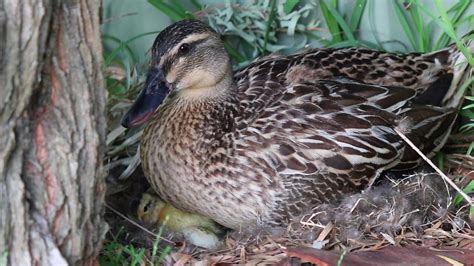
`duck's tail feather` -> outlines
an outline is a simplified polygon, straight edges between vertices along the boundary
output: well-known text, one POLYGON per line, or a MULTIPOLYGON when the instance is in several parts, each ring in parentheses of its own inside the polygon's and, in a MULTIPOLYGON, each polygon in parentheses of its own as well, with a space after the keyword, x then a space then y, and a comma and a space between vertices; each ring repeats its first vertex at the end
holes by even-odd
MULTIPOLYGON (((457 114, 466 91, 462 86, 465 82, 469 82, 473 73, 473 67, 469 64, 465 54, 454 44, 445 49, 424 55, 425 59, 434 63, 433 70, 445 69, 438 73, 438 78, 421 94, 414 99, 412 106, 401 114, 405 118, 400 123, 405 123, 409 129, 407 136, 426 156, 431 157, 443 146, 447 139, 455 122, 457 114)), ((404 152, 399 164, 391 170, 405 170, 420 164, 421 160, 417 153, 412 149, 407 147, 404 152)), ((470 35, 474 35, 474 30, 462 38, 465 47, 464 52, 468 51, 472 56, 474 53, 474 39, 469 39, 470 35)))
POLYGON ((465 51, 460 50, 456 44, 453 44, 446 49, 450 52, 449 53, 448 61, 451 66, 452 72, 452 79, 450 87, 443 100, 442 105, 449 108, 454 108, 458 109, 461 105, 466 90, 460 91, 463 84, 468 81, 472 77, 473 73, 473 67, 469 63, 464 53, 469 53, 471 58, 473 57, 474 53, 474 30, 473 30, 461 38, 463 44, 467 49, 463 50, 465 51))

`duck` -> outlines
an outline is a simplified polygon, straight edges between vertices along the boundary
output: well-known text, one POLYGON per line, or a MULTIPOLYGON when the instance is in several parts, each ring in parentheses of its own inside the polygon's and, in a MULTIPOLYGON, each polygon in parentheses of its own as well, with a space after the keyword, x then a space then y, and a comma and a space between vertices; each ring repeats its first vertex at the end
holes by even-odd
POLYGON ((209 249, 215 249, 222 245, 220 238, 225 232, 224 228, 209 218, 204 216, 186 212, 178 209, 168 203, 163 201, 159 196, 155 194, 153 190, 149 190, 142 194, 137 210, 137 218, 142 222, 148 225, 156 227, 162 227, 169 233, 175 234, 179 236, 183 236, 186 241, 198 247, 209 249))
MULTIPOLYGON (((127 128, 145 125, 139 148, 141 163, 146 177, 152 188, 164 201, 185 212, 207 217, 228 228, 235 229, 286 224, 303 212, 319 204, 338 201, 343 196, 365 190, 384 173, 401 172, 416 168, 422 163, 422 158, 395 132, 398 127, 427 157, 432 157, 446 143, 464 95, 456 91, 472 70, 463 54, 453 45, 442 50, 426 54, 415 53, 399 54, 377 51, 364 48, 313 48, 291 55, 272 55, 260 58, 240 70, 233 71, 231 60, 218 33, 200 20, 183 20, 167 27, 159 33, 153 44, 150 64, 143 89, 123 118, 122 125, 127 128)), ((471 41, 468 45, 472 54, 474 49, 471 41)))

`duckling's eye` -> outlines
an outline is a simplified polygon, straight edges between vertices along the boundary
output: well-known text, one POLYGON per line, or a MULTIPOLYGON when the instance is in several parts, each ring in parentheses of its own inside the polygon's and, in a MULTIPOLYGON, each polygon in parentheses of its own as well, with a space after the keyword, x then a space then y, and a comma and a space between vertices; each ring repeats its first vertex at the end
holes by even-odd
POLYGON ((184 54, 188 53, 190 49, 190 45, 187 43, 182 44, 179 48, 179 50, 180 54, 184 54))
POLYGON ((143 209, 143 213, 144 211, 145 213, 149 211, 150 208, 151 210, 151 204, 152 206, 151 202, 150 202, 146 204, 143 209))

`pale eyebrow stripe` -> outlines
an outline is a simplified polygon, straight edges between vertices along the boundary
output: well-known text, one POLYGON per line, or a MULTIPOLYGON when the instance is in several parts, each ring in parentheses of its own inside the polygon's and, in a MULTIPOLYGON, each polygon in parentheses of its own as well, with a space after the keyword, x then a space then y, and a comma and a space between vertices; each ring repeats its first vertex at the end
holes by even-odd
POLYGON ((176 53, 180 46, 184 43, 191 43, 208 38, 211 35, 208 33, 202 33, 198 34, 194 34, 190 35, 185 38, 180 42, 171 50, 169 54, 172 55, 176 54, 176 53))
POLYGON ((170 57, 174 56, 177 52, 180 46, 184 43, 190 43, 205 39, 209 37, 211 35, 208 33, 201 33, 197 34, 192 34, 188 36, 182 40, 178 44, 174 46, 174 48, 169 51, 166 55, 161 57, 159 64, 161 66, 165 60, 169 57, 170 57))

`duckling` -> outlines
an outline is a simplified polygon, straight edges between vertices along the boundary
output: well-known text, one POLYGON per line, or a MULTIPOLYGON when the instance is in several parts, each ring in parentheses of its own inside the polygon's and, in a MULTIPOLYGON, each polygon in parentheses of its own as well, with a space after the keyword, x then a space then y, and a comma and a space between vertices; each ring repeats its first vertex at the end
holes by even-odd
POLYGON ((138 219, 150 225, 163 226, 171 232, 175 233, 182 234, 188 242, 196 246, 211 249, 215 249, 221 244, 220 241, 219 236, 224 233, 224 228, 208 218, 203 216, 185 212, 178 209, 160 199, 157 195, 152 192, 145 192, 142 195, 137 211, 137 215, 138 219))
MULTIPOLYGON (((131 127, 146 123, 140 146, 140 156, 145 175, 153 188, 163 200, 182 210, 207 217, 228 228, 256 227, 262 224, 277 225, 285 224, 306 210, 323 203, 338 201, 342 196, 363 190, 382 173, 409 170, 419 166, 422 160, 399 136, 394 129, 403 128, 408 138, 428 156, 433 156, 444 144, 452 128, 463 95, 455 91, 471 72, 466 59, 455 46, 427 54, 395 54, 360 48, 332 49, 328 48, 310 49, 294 55, 265 57, 234 73, 231 66, 231 61, 218 34, 204 23, 194 20, 184 20, 171 25, 160 32, 153 45, 151 62, 144 88, 121 122, 124 127, 131 127)), ((469 45, 470 53, 474 52, 472 41, 469 45)))

